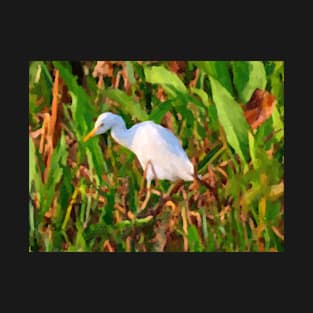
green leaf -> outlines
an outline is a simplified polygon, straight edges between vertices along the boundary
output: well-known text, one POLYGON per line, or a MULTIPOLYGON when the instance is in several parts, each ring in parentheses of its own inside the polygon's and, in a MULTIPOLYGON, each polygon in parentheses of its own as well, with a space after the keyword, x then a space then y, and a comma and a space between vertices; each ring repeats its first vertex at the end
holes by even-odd
POLYGON ((202 252, 203 250, 203 249, 200 237, 197 229, 195 225, 190 225, 188 228, 188 232, 187 236, 189 248, 191 252, 202 252))
POLYGON ((256 147, 254 135, 253 135, 250 130, 248 133, 249 145, 250 156, 251 156, 252 163, 255 169, 259 168, 260 162, 257 157, 256 154, 256 147))
MULTIPOLYGON (((184 93, 181 92, 177 90, 175 90, 177 96, 177 100, 181 101, 180 102, 179 106, 180 105, 188 106, 187 105, 189 102, 193 103, 199 107, 198 109, 202 111, 204 111, 201 109, 206 109, 207 107, 208 106, 201 101, 195 97, 189 94, 188 92, 184 93)), ((169 87, 172 88, 174 87, 169 87)))
POLYGON ((266 74, 264 66, 261 61, 233 61, 232 64, 234 79, 234 83, 240 98, 243 103, 247 103, 251 97, 254 91, 258 88, 264 90, 266 86, 266 74))
POLYGON ((146 79, 146 81, 152 84, 158 84, 162 86, 167 94, 172 97, 176 97, 176 95, 175 90, 179 91, 183 93, 187 93, 187 89, 184 84, 180 79, 175 73, 168 70, 162 66, 154 66, 150 67, 146 66, 145 68, 144 66, 144 71, 146 79))
POLYGON ((37 170, 36 159, 36 148, 30 136, 29 138, 29 193, 31 190, 32 182, 34 182, 35 189, 39 194, 39 199, 42 188, 42 184, 41 175, 38 169, 37 170))
POLYGON ((153 109, 150 114, 150 120, 154 121, 156 123, 160 123, 165 114, 171 109, 173 105, 172 100, 168 100, 168 101, 163 102, 158 105, 156 105, 153 109))
POLYGON ((127 95, 124 91, 119 90, 119 89, 108 88, 104 91, 104 95, 109 98, 117 102, 122 106, 123 110, 123 112, 125 112, 137 118, 138 120, 143 121, 148 119, 148 115, 146 113, 140 106, 140 104, 135 101, 134 101, 132 97, 127 95))
POLYGON ((120 229, 122 229, 128 227, 134 227, 132 226, 141 227, 148 225, 146 224, 151 224, 152 221, 153 223, 153 217, 151 216, 147 216, 147 217, 135 219, 134 221, 126 220, 121 221, 116 224, 115 226, 120 229))
POLYGON ((233 147, 243 161, 248 161, 248 131, 249 127, 245 119, 241 108, 237 102, 233 98, 225 88, 216 80, 212 77, 210 77, 213 99, 216 105, 219 120, 225 131, 227 140, 229 144, 233 147))
POLYGON ((199 67, 202 70, 218 81, 229 93, 233 95, 233 91, 230 74, 228 67, 228 62, 224 61, 194 61, 193 63, 199 67))
POLYGON ((265 215, 266 220, 271 223, 272 222, 274 222, 278 215, 279 215, 281 206, 281 201, 271 202, 272 201, 267 201, 267 209, 265 215))
POLYGON ((130 83, 131 84, 135 84, 136 82, 134 74, 134 67, 131 61, 127 61, 125 62, 126 64, 126 68, 128 79, 128 80, 130 83))
POLYGON ((35 165, 35 159, 34 161, 35 155, 35 150, 33 142, 30 136, 29 139, 29 191, 30 193, 32 181, 34 180, 35 172, 36 172, 35 165))
POLYGON ((191 87, 190 90, 193 93, 199 96, 201 100, 206 106, 210 106, 212 103, 209 101, 207 93, 203 90, 198 88, 191 87))
POLYGON ((69 92, 72 98, 72 109, 74 122, 77 130, 79 139, 86 135, 87 131, 91 128, 92 123, 92 118, 95 114, 95 109, 92 104, 90 98, 86 92, 78 83, 76 77, 72 73, 69 68, 69 64, 65 62, 54 61, 53 64, 59 71, 61 76, 69 90, 69 92))
MULTIPOLYGON (((86 152, 87 157, 90 173, 95 180, 96 181, 96 185, 99 185, 100 181, 101 174, 99 172, 98 174, 97 168, 96 168, 93 156, 97 154, 97 152, 96 152, 91 149, 88 149, 87 147, 86 152), (93 172, 94 168, 97 174, 97 175, 94 175, 93 172), (100 177, 99 175, 100 174, 100 177)), ((95 145, 94 146, 95 148, 95 145)))
POLYGON ((221 145, 223 144, 219 143, 211 150, 210 151, 198 164, 198 168, 197 169, 199 173, 204 167, 213 157, 220 149, 223 146, 221 145))
POLYGON ((271 86, 271 93, 275 96, 278 101, 277 105, 279 105, 283 104, 284 98, 284 62, 280 61, 276 61, 275 64, 275 68, 270 78, 271 86))
MULTIPOLYGON (((48 179, 46 191, 47 191, 47 200, 46 205, 49 206, 50 206, 52 199, 55 194, 55 188, 61 179, 63 175, 63 170, 60 166, 56 168, 52 170, 54 171, 50 171, 48 179)), ((47 206, 46 208, 48 208, 47 206)))
POLYGON ((277 107, 276 105, 275 107, 272 114, 273 124, 273 131, 276 132, 274 136, 277 140, 279 142, 283 138, 284 134, 284 126, 279 114, 277 107))
POLYGON ((55 217, 54 221, 57 228, 61 227, 63 220, 64 220, 65 212, 64 208, 66 208, 70 202, 73 191, 72 172, 70 167, 63 167, 62 179, 58 188, 59 192, 58 203, 57 207, 56 205, 55 217))
POLYGON ((51 166, 52 168, 57 165, 57 162, 60 165, 66 166, 66 160, 68 153, 67 146, 65 142, 65 136, 63 131, 62 131, 60 139, 56 148, 54 151, 55 152, 52 157, 51 160, 51 166))
POLYGON ((59 183, 63 176, 63 167, 66 166, 66 159, 68 154, 67 147, 65 143, 65 137, 63 132, 57 146, 53 152, 51 158, 50 168, 49 170, 47 182, 45 186, 45 198, 43 208, 44 211, 48 209, 55 194, 55 186, 59 183))

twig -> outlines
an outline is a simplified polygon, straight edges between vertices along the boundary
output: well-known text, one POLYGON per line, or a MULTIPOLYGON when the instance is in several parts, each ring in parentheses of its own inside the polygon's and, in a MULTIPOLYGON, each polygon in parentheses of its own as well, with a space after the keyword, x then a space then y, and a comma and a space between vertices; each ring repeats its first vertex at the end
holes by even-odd
POLYGON ((67 208, 65 217, 61 228, 63 229, 61 230, 65 230, 67 224, 72 210, 72 208, 76 201, 77 195, 78 197, 79 187, 76 186, 75 190, 74 191, 68 207, 67 208))
POLYGON ((269 140, 277 133, 283 130, 281 127, 280 129, 273 131, 266 137, 263 139, 264 144, 265 143, 269 140))
POLYGON ((147 211, 142 211, 138 213, 137 218, 141 218, 150 216, 154 217, 160 213, 165 203, 169 200, 170 200, 170 197, 177 192, 184 183, 184 181, 183 180, 179 180, 179 181, 175 183, 165 195, 161 197, 161 201, 151 210, 147 211))
POLYGON ((216 189, 212 188, 208 183, 197 176, 195 176, 196 181, 208 188, 213 194, 217 202, 218 207, 221 211, 222 207, 222 206, 216 189))

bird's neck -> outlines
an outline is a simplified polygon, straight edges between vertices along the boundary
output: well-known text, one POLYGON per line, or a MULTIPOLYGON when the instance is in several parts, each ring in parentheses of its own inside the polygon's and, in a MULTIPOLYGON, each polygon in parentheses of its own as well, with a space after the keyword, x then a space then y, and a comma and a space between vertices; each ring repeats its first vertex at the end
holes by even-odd
POLYGON ((119 118, 116 123, 114 123, 111 129, 111 135, 116 142, 130 149, 131 145, 131 137, 123 119, 119 117, 119 118))

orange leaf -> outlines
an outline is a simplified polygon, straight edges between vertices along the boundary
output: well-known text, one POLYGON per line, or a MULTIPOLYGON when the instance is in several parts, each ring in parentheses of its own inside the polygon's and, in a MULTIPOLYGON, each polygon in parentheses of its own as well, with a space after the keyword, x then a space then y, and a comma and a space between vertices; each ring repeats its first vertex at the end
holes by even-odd
POLYGON ((178 73, 182 73, 185 72, 187 66, 187 62, 185 61, 170 61, 168 62, 169 68, 170 70, 178 74, 178 73))
POLYGON ((196 84, 198 80, 200 75, 200 71, 198 67, 194 72, 193 74, 193 78, 190 82, 190 87, 196 87, 196 84))
POLYGON ((282 240, 284 240, 284 235, 282 234, 281 233, 275 226, 272 226, 272 229, 275 234, 282 240))
POLYGON ((35 139, 40 135, 42 135, 43 129, 41 128, 37 129, 36 131, 32 131, 30 132, 30 136, 34 139, 35 139))
POLYGON ((166 99, 166 95, 163 88, 159 86, 157 92, 157 94, 156 95, 158 99, 162 102, 164 102, 166 99))
POLYGON ((273 109, 276 103, 276 100, 274 96, 266 90, 256 89, 251 97, 249 101, 246 105, 244 114, 247 121, 252 129, 256 129, 268 119, 272 114, 273 109))
POLYGON ((97 61, 97 63, 92 74, 93 76, 98 78, 98 88, 102 88, 104 85, 103 77, 106 77, 113 78, 113 61, 97 61))
MULTIPOLYGON (((51 138, 52 144, 55 143, 55 128, 57 119, 58 109, 58 101, 59 81, 59 71, 57 70, 55 70, 55 77, 53 87, 53 97, 51 107, 51 121, 50 134, 49 134, 51 138)), ((52 147, 53 148, 54 144, 52 147)))
POLYGON ((183 229, 185 236, 183 237, 184 245, 184 251, 188 251, 188 239, 187 241, 188 227, 187 216, 186 209, 184 206, 181 211, 181 213, 183 224, 183 229))
POLYGON ((103 245, 103 250, 105 251, 107 250, 109 252, 114 252, 114 249, 110 243, 109 240, 106 240, 103 245))

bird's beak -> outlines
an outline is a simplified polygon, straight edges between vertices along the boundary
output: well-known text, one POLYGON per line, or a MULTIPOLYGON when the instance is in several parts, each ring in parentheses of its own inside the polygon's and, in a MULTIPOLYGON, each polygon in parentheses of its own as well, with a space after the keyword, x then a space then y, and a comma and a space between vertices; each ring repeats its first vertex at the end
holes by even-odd
POLYGON ((89 133, 84 137, 83 141, 85 142, 90 139, 90 138, 95 136, 96 132, 100 127, 97 127, 95 128, 89 133))

